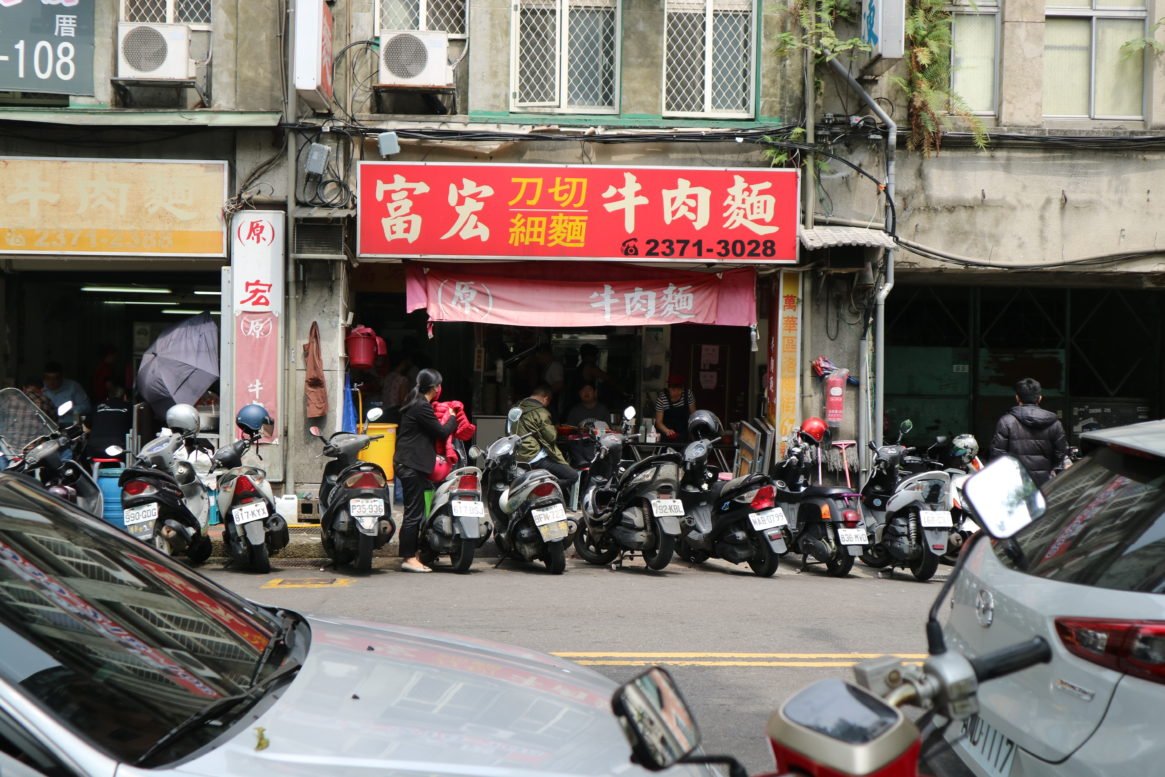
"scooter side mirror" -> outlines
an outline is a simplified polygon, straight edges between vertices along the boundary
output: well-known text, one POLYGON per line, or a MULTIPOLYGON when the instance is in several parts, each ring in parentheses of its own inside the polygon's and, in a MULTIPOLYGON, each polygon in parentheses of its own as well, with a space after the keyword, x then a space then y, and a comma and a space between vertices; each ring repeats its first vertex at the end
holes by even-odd
POLYGON ((912 431, 913 427, 912 421, 909 419, 905 419, 900 423, 899 430, 900 436, 904 436, 908 434, 912 431))
POLYGON ((619 687, 612 698, 612 711, 621 720, 626 735, 632 747, 633 761, 652 771, 661 771, 675 765, 694 752, 700 743, 700 733, 689 708, 670 674, 662 667, 652 667, 619 687))
POLYGON ((323 439, 322 432, 318 426, 313 425, 309 428, 309 432, 315 437, 323 439))
POLYGON ((105 454, 110 457, 117 457, 124 453, 124 449, 118 446, 114 445, 109 445, 104 451, 105 454))
POLYGON ((57 413, 58 417, 63 416, 69 413, 74 408, 74 404, 70 399, 57 407, 57 413))
POLYGON ((878 445, 872 440, 868 442, 868 446, 870 450, 876 452, 878 449, 878 445))
POLYGON ((372 423, 377 421, 384 415, 384 411, 378 407, 370 408, 366 414, 366 418, 367 422, 372 423))
POLYGON ((632 421, 636 416, 636 412, 634 406, 628 406, 623 410, 623 415, 624 419, 628 421, 632 421))

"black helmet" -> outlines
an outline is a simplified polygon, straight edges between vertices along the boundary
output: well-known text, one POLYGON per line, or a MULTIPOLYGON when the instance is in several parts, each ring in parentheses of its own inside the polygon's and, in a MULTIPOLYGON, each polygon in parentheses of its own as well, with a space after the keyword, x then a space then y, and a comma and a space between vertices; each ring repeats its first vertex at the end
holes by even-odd
POLYGON ((263 405, 252 403, 240 409, 236 417, 236 425, 245 432, 258 435, 264 426, 275 424, 263 405))
POLYGON ((698 410, 690 416, 688 423, 688 435, 690 439, 697 439, 712 440, 720 437, 722 430, 722 424, 713 412, 706 410, 698 410))

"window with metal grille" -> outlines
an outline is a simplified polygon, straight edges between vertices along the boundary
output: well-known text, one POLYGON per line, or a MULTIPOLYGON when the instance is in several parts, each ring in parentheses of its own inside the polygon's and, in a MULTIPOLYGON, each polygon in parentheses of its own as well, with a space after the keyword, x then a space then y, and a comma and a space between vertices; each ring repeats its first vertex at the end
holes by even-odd
POLYGON ((212 19, 212 0, 121 0, 121 20, 128 22, 165 23, 185 23, 197 28, 210 26, 212 19))
POLYGON ((1047 0, 1044 38, 1043 112, 1045 116, 1120 119, 1139 119, 1143 117, 1147 52, 1131 52, 1124 50, 1124 43, 1149 35, 1145 0, 1047 0))
POLYGON ((520 0, 515 6, 513 25, 515 46, 512 98, 514 108, 609 113, 617 111, 619 54, 617 40, 619 25, 619 0, 520 0))
POLYGON ((752 0, 666 0, 663 114, 668 115, 712 115, 730 118, 750 118, 753 114, 756 6, 752 0))
POLYGON ((376 26, 375 34, 379 35, 382 31, 409 30, 422 30, 444 32, 454 39, 466 37, 467 25, 467 0, 377 0, 376 26))

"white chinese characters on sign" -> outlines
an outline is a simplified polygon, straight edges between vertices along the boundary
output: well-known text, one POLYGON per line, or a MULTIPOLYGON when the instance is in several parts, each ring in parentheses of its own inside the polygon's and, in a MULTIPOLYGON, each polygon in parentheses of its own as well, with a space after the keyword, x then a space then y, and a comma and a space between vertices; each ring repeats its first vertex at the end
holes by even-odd
MULTIPOLYGON (((623 309, 626 316, 656 321, 671 319, 677 321, 688 320, 694 318, 695 295, 691 292, 691 285, 678 286, 670 284, 661 292, 636 286, 632 291, 623 292, 623 309)), ((610 321, 612 317, 612 307, 619 302, 618 297, 610 284, 604 284, 603 289, 590 294, 590 307, 602 310, 605 321, 610 321)))
POLYGON ((757 221, 771 222, 775 214, 775 196, 760 193, 772 187, 772 183, 767 181, 749 186, 741 176, 735 175, 733 186, 729 188, 728 195, 723 203, 726 207, 724 214, 726 228, 731 229, 742 226, 759 235, 767 235, 778 231, 779 227, 766 224, 758 224, 757 221))
POLYGON ((628 235, 635 231, 635 211, 637 207, 648 204, 649 200, 646 196, 639 194, 642 188, 634 174, 627 172, 623 172, 624 185, 618 189, 613 185, 609 186, 603 194, 603 199, 609 199, 618 195, 620 199, 604 204, 603 208, 609 212, 624 210, 624 228, 628 235))
POLYGON ((442 309, 447 308, 455 309, 465 316, 470 316, 483 320, 487 319, 492 311, 494 302, 492 293, 487 285, 478 281, 459 281, 443 281, 438 289, 438 301, 442 309))
POLYGON ((376 199, 380 202, 385 202, 385 195, 389 194, 389 199, 385 204, 387 216, 381 219, 381 223, 385 238, 389 241, 403 239, 412 244, 419 237, 422 224, 421 216, 413 212, 414 203, 410 195, 429 193, 430 187, 425 182, 409 182, 401 175, 395 174, 391 183, 379 181, 376 187, 376 199))
POLYGON ((673 189, 664 189, 662 193, 665 223, 670 224, 677 219, 687 219, 691 220, 695 229, 703 229, 709 222, 711 192, 705 187, 693 187, 688 179, 680 178, 677 182, 677 186, 673 189))
POLYGON ((483 242, 489 239, 490 229, 480 221, 477 214, 485 205, 479 198, 491 197, 494 193, 493 188, 487 185, 480 186, 468 179, 463 178, 460 190, 453 183, 449 187, 448 203, 453 206, 458 215, 455 223, 441 238, 447 239, 455 234, 463 240, 477 238, 483 242))

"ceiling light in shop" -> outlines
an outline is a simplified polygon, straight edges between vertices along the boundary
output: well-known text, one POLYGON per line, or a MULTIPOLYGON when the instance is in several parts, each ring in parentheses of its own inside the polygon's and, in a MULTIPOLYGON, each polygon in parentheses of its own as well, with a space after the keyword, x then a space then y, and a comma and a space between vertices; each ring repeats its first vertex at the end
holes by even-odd
POLYGON ((108 305, 152 306, 167 306, 176 304, 176 301, 134 300, 103 300, 103 304, 108 305))
POLYGON ((215 290, 196 290, 192 293, 199 296, 221 296, 221 291, 215 290))
POLYGON ((172 290, 167 288, 124 286, 83 286, 80 290, 84 292, 128 293, 155 294, 173 294, 172 290))
POLYGON ((195 309, 184 309, 170 308, 168 309, 163 309, 161 312, 165 314, 182 315, 198 315, 207 311, 195 309))

